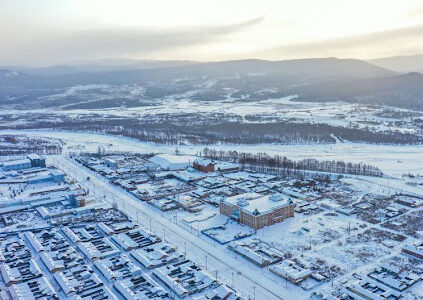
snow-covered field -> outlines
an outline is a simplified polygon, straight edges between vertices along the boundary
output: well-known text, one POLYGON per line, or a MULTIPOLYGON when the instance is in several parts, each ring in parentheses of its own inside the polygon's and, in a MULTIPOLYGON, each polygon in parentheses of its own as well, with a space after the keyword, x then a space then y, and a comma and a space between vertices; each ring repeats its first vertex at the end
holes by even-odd
MULTIPOLYGON (((386 174, 398 177, 405 173, 410 172, 416 174, 423 173, 423 145, 381 145, 358 143, 339 143, 335 144, 311 144, 285 145, 269 144, 247 145, 213 145, 208 147, 216 149, 233 150, 241 152, 249 152, 253 153, 264 152, 270 155, 281 155, 292 159, 315 158, 321 160, 341 160, 353 162, 360 162, 370 164, 378 167, 386 174)), ((98 146, 104 146, 106 150, 117 151, 127 151, 145 153, 175 153, 175 146, 167 145, 161 145, 139 141, 130 138, 81 132, 44 131, 22 130, 2 130, 0 133, 9 134, 25 134, 29 136, 35 136, 55 138, 59 139, 65 143, 64 148, 64 152, 97 151, 98 146)), ((186 154, 195 154, 200 150, 204 149, 208 145, 190 145, 177 147, 180 152, 186 154)))
MULTIPOLYGON (((209 206, 203 213, 194 215, 185 211, 181 212, 175 217, 173 212, 161 212, 156 208, 135 198, 122 189, 112 185, 105 179, 62 155, 48 156, 48 160, 75 178, 99 198, 111 203, 115 203, 135 220, 177 246, 191 258, 198 262, 211 272, 216 272, 223 281, 230 285, 236 278, 234 286, 247 296, 257 295, 257 299, 307 299, 311 292, 287 283, 269 271, 261 269, 235 254, 225 247, 214 242, 200 234, 199 230, 219 225, 226 224, 227 217, 219 214, 217 208, 209 206)), ((380 224, 370 224, 353 216, 347 216, 337 213, 326 207, 319 212, 311 215, 300 214, 279 224, 258 230, 251 238, 258 238, 304 262, 320 271, 337 273, 335 284, 357 271, 364 272, 400 251, 405 242, 409 243, 413 236, 408 232, 380 224)), ((347 161, 362 162, 379 166, 385 173, 398 176, 405 172, 419 173, 423 168, 422 146, 395 146, 343 143, 329 145, 281 145, 219 146, 215 148, 283 155, 295 159, 310 157, 321 159, 341 159, 347 161)), ((30 137, 45 137, 62 142, 65 153, 85 151, 96 152, 99 145, 110 151, 128 151, 142 153, 175 153, 175 146, 158 145, 121 137, 87 133, 50 131, 19 131, 7 130, 2 133, 26 135, 30 137)), ((418 186, 407 185, 405 179, 352 176, 341 181, 352 189, 339 195, 350 199, 350 203, 360 202, 366 194, 391 195, 398 190, 406 190, 411 193, 423 194, 423 189, 418 186)), ((229 241, 236 235, 251 229, 235 224, 228 224, 227 230, 213 229, 210 233, 220 240, 229 241)), ((393 217, 392 224, 396 224, 400 221, 421 220, 421 208, 404 216, 393 217)), ((205 146, 185 146, 178 149, 182 154, 195 154, 205 146)), ((150 184, 139 184, 139 188, 152 190, 156 188, 150 184)), ((165 183, 170 186, 175 186, 177 181, 165 179, 165 183)), ((336 199, 328 197, 329 204, 336 204, 336 199)), ((327 282, 322 286, 329 289, 331 285, 327 282)))
POLYGON ((420 113, 414 111, 396 108, 349 103, 341 101, 335 102, 303 102, 295 101, 296 95, 273 99, 255 99, 254 101, 231 97, 233 91, 229 91, 225 97, 206 101, 196 100, 193 96, 202 89, 194 90, 179 94, 171 95, 158 99, 141 98, 145 88, 140 86, 78 85, 69 88, 58 94, 42 97, 38 100, 59 101, 71 97, 75 97, 79 100, 54 107, 47 108, 11 110, 7 109, 0 111, 0 124, 6 126, 25 124, 28 115, 39 114, 49 119, 67 117, 75 119, 86 116, 94 116, 98 118, 124 118, 131 119, 168 117, 173 119, 186 114, 196 114, 200 116, 210 115, 208 116, 224 115, 227 120, 234 118, 241 122, 249 123, 254 122, 295 122, 315 124, 327 124, 338 127, 351 127, 364 129, 372 131, 384 131, 408 133, 419 133, 414 121, 423 117, 420 113), (123 98, 128 100, 108 106, 86 106, 78 107, 78 103, 84 105, 101 100, 112 99, 123 98), (2 116, 7 116, 17 119, 12 122, 9 118, 2 124, 2 116))

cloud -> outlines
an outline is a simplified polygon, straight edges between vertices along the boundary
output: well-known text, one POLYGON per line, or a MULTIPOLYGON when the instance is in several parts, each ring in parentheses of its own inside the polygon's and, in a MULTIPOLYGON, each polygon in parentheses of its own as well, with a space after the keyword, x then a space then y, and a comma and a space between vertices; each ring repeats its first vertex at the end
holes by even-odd
POLYGON ((235 24, 217 26, 167 29, 145 28, 117 28, 95 29, 69 32, 40 29, 31 37, 26 36, 24 40, 8 36, 9 42, 4 44, 0 50, 0 57, 8 58, 8 62, 0 61, 1 64, 33 61, 41 63, 60 62, 72 60, 89 59, 105 57, 125 57, 140 55, 186 47, 205 45, 222 40, 235 33, 240 32, 261 23, 264 18, 260 17, 235 24))
POLYGON ((128 54, 145 53, 160 50, 166 50, 174 48, 201 44, 213 42, 234 33, 255 25, 261 22, 263 18, 257 18, 242 23, 216 27, 189 28, 168 30, 148 29, 124 29, 98 30, 86 31, 69 35, 64 48, 75 44, 79 47, 94 54, 98 52, 102 49, 103 54, 110 55, 123 53, 128 54))
POLYGON ((312 56, 316 57, 321 56, 355 56, 362 57, 371 56, 377 53, 394 53, 399 54, 405 49, 412 49, 415 51, 423 51, 423 45, 421 41, 423 38, 423 24, 390 30, 357 35, 326 39, 318 41, 299 43, 290 45, 286 45, 266 50, 261 53, 261 55, 275 56, 289 56, 294 54, 296 57, 303 56, 312 56))
POLYGON ((409 15, 414 16, 419 16, 423 15, 423 6, 419 6, 410 11, 409 15))

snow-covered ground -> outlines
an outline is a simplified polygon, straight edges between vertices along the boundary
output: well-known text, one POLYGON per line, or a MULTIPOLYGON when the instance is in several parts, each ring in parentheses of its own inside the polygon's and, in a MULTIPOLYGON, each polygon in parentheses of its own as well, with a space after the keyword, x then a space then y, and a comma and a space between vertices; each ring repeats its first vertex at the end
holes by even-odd
POLYGON ((135 198, 122 189, 112 185, 104 178, 91 172, 82 166, 62 156, 49 156, 49 162, 64 170, 69 174, 74 177, 93 193, 108 202, 116 201, 118 208, 126 212, 129 216, 167 241, 176 246, 183 253, 186 248, 187 257, 194 260, 212 274, 217 274, 218 279, 231 286, 233 281, 235 289, 251 299, 274 300, 306 299, 308 293, 296 286, 290 284, 286 287, 278 281, 266 276, 255 276, 264 271, 253 264, 239 263, 240 258, 231 253, 228 249, 224 248, 201 235, 195 235, 188 228, 184 230, 173 222, 172 218, 168 219, 163 214, 153 207, 135 198), (88 176, 92 177, 89 181, 85 180, 88 176))
MULTIPOLYGON (((205 209, 204 216, 196 216, 200 221, 192 225, 183 224, 185 219, 193 216, 187 212, 179 212, 175 218, 174 212, 163 212, 145 202, 140 201, 120 187, 111 185, 105 178, 62 155, 49 156, 49 160, 54 164, 76 178, 95 195, 107 202, 114 202, 132 218, 164 239, 175 245, 190 258, 198 263, 212 274, 217 274, 218 278, 252 299, 254 294, 256 299, 307 299, 312 292, 290 284, 269 271, 250 263, 224 246, 212 241, 199 233, 199 229, 222 224, 226 218, 222 215, 212 215, 216 208, 205 209), (90 180, 85 179, 89 176, 90 180)), ((271 244, 284 252, 290 252, 296 257, 323 270, 332 270, 339 275, 335 280, 336 285, 356 271, 364 273, 377 266, 383 261, 400 252, 403 245, 412 241, 410 237, 404 236, 379 224, 370 224, 359 220, 354 216, 346 216, 326 210, 309 216, 297 213, 295 217, 278 224, 258 230, 252 238, 258 238, 271 244), (301 251, 306 249, 309 245, 311 250, 301 251)), ((358 192, 353 195, 360 202, 366 193, 388 195, 394 193, 397 188, 405 188, 405 185, 398 186, 390 182, 404 182, 397 179, 375 178, 352 177, 342 180, 358 192)), ((322 288, 330 289, 331 282, 322 283, 322 288)), ((231 227, 231 231, 238 232, 237 227, 231 227)), ((346 198, 354 193, 343 193, 346 198)))
MULTIPOLYGON (((286 145, 268 144, 246 145, 213 145, 208 147, 216 149, 233 150, 241 152, 249 152, 253 153, 264 152, 270 155, 281 155, 293 159, 315 158, 321 160, 341 160, 353 162, 360 162, 370 164, 378 167, 386 174, 398 177, 405 173, 410 172, 416 174, 423 173, 423 145, 381 145, 358 143, 339 143, 335 144, 308 144, 286 145)), ((169 145, 161 145, 139 141, 130 138, 81 132, 44 131, 26 130, 2 130, 0 133, 9 134, 25 134, 29 136, 35 136, 55 138, 59 139, 65 143, 64 148, 65 153, 73 152, 88 151, 95 152, 99 146, 104 146, 106 150, 117 151, 127 151, 143 153, 175 153, 175 146, 169 145)), ((187 154, 195 154, 200 150, 204 149, 208 145, 190 145, 178 147, 180 153, 187 154)))
POLYGON ((7 126, 25 124, 28 115, 35 114, 49 115, 48 119, 68 117, 76 119, 85 116, 94 116, 98 118, 125 118, 132 119, 147 118, 160 118, 164 116, 174 119, 181 115, 187 114, 210 115, 224 115, 228 120, 234 117, 239 121, 248 123, 284 121, 317 124, 328 124, 334 126, 361 128, 372 131, 386 131, 408 133, 418 133, 419 129, 415 125, 414 120, 423 118, 421 114, 414 111, 389 107, 368 106, 364 104, 357 104, 340 101, 336 102, 303 102, 295 101, 296 95, 273 99, 257 99, 253 101, 234 98, 230 95, 236 90, 231 91, 222 99, 213 99, 213 101, 205 101, 195 100, 195 94, 202 89, 194 90, 179 94, 170 95, 159 99, 143 99, 144 88, 140 86, 124 85, 120 86, 98 85, 77 85, 69 88, 57 94, 41 97, 39 101, 62 101, 68 97, 74 97, 78 100, 52 108, 12 110, 0 110, 0 124, 7 126), (76 104, 85 104, 102 100, 111 100, 121 98, 130 101, 140 101, 136 107, 125 107, 125 101, 112 107, 101 107, 97 109, 93 106, 77 108, 76 104), (3 115, 13 116, 13 122, 7 118, 5 123, 1 122, 3 115))

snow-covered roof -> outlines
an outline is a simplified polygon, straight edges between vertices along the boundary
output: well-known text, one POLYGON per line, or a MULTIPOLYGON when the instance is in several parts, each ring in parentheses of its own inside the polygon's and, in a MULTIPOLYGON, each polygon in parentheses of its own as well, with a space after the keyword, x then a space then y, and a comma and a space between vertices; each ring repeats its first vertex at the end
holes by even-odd
POLYGON ((296 198, 301 199, 305 199, 308 197, 305 195, 300 193, 298 189, 290 188, 284 188, 282 191, 283 193, 296 198))
POLYGON ((190 163, 196 159, 192 156, 182 155, 162 154, 159 154, 149 159, 149 161, 161 166, 161 168, 166 169, 184 169, 188 167, 190 163))
POLYGON ((112 256, 120 253, 120 251, 110 240, 106 238, 102 238, 95 241, 95 245, 93 242, 83 242, 78 244, 78 247, 85 256, 91 260, 94 260, 112 256))
POLYGON ((177 178, 187 182, 190 181, 194 181, 199 180, 205 178, 205 177, 204 173, 199 172, 194 169, 196 171, 194 172, 190 170, 176 171, 175 171, 171 173, 173 176, 177 178))
POLYGON ((281 276, 289 278, 297 282, 311 275, 312 271, 308 269, 303 268, 292 261, 284 261, 270 268, 270 270, 276 274, 280 275, 281 276))
POLYGON ((47 299, 57 295, 53 288, 44 275, 43 277, 38 278, 30 281, 12 285, 9 289, 9 291, 13 299, 18 300, 36 299, 43 298, 47 299))
POLYGON ((145 267, 149 269, 159 267, 167 263, 175 261, 183 255, 175 251, 175 248, 166 243, 159 243, 157 244, 146 247, 140 249, 132 250, 130 254, 134 258, 145 267))
POLYGON ((134 264, 126 255, 122 254, 117 256, 107 258, 95 261, 94 264, 99 271, 103 274, 103 276, 109 280, 116 279, 121 280, 129 275, 132 277, 136 276, 142 273, 141 268, 134 264))
POLYGON ((33 153, 35 154, 31 154, 27 155, 27 158, 31 160, 42 159, 43 159, 40 155, 33 153))
POLYGON ((28 159, 22 159, 18 160, 6 161, 3 163, 3 166, 7 166, 5 167, 18 165, 25 164, 31 164, 31 161, 28 159))
POLYGON ((199 165, 202 166, 207 166, 211 164, 215 165, 214 164, 213 161, 209 159, 202 158, 199 158, 195 159, 194 163, 199 165))
POLYGON ((155 281, 147 274, 143 273, 123 280, 117 281, 114 286, 124 297, 126 299, 156 299, 165 298, 167 292, 155 281))
POLYGON ((289 197, 279 193, 268 195, 261 195, 257 193, 245 193, 239 195, 228 197, 224 200, 225 203, 231 205, 236 205, 241 208, 245 212, 251 214, 265 214, 275 209, 285 207, 292 204, 292 202, 289 197))
POLYGON ((374 300, 394 299, 398 299, 401 297, 401 293, 385 286, 375 281, 366 279, 360 281, 351 283, 346 286, 346 290, 348 290, 354 293, 365 297, 365 299, 374 300))
POLYGON ((66 174, 61 171, 56 169, 52 169, 50 172, 51 175, 54 176, 61 176, 66 174))
POLYGON ((230 169, 235 169, 239 168, 239 164, 228 162, 217 162, 215 166, 216 169, 218 170, 222 170, 222 171, 230 169))
POLYGON ((423 243, 421 244, 413 245, 407 244, 403 246, 403 251, 405 251, 413 253, 419 256, 423 256, 423 243))
POLYGON ((239 244, 236 244, 233 249, 234 249, 234 251, 250 259, 260 265, 264 263, 266 261, 264 257, 258 253, 247 247, 245 247, 239 244))

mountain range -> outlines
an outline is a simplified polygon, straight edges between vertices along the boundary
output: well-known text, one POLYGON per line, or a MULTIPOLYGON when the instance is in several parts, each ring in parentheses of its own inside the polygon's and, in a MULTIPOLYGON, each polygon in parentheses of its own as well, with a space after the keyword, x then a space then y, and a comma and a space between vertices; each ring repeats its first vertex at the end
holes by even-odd
MULTIPOLYGON (((297 95, 300 101, 346 101, 370 104, 386 105, 423 111, 423 75, 416 72, 403 73, 413 69, 410 61, 414 60, 416 71, 420 68, 418 62, 423 56, 386 58, 367 61, 352 59, 323 58, 271 61, 254 59, 213 62, 169 61, 107 60, 43 68, 8 67, 0 70, 0 105, 3 104, 27 107, 27 103, 37 103, 38 107, 49 107, 77 102, 81 102, 81 98, 73 95, 55 104, 54 95, 73 86, 97 85, 101 84, 117 86, 138 85, 146 91, 140 97, 144 99, 152 100, 167 96, 178 95, 191 92, 189 97, 195 100, 210 101, 224 98, 232 90, 231 98, 253 101, 257 99, 279 98, 289 95, 297 95), (46 96, 51 96, 47 103, 42 103, 46 96)), ((100 91, 99 98, 106 92, 109 107, 114 97, 110 92, 100 91)), ((122 104, 122 94, 116 102, 116 107, 122 104)))
POLYGON ((414 55, 410 56, 397 56, 382 58, 373 59, 366 61, 377 66, 388 69, 398 72, 403 73, 414 72, 418 72, 423 73, 423 55, 414 55))

